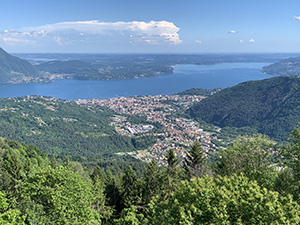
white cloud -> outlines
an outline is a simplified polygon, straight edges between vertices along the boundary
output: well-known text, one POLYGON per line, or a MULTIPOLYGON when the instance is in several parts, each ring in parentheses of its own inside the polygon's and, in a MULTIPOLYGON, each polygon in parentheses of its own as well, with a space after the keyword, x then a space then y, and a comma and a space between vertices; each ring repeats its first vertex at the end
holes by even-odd
POLYGON ((238 42, 243 43, 244 43, 244 40, 241 40, 238 42))
POLYGON ((21 44, 35 44, 36 42, 31 40, 23 39, 14 38, 8 37, 3 37, 2 40, 6 43, 10 45, 21 44))
POLYGON ((293 18, 293 20, 298 20, 299 21, 300 20, 300 16, 296 16, 296 14, 293 18))
POLYGON ((255 41, 253 38, 249 40, 249 43, 254 43, 255 41))
MULTIPOLYGON (((174 23, 166 21, 155 21, 145 22, 141 21, 121 22, 101 22, 97 20, 93 20, 91 21, 85 21, 65 22, 50 24, 45 25, 36 27, 29 27, 23 28, 20 35, 20 32, 16 33, 20 36, 23 35, 33 37, 43 37, 52 35, 58 37, 64 37, 73 38, 73 40, 75 36, 81 37, 86 36, 99 37, 124 38, 130 38, 135 42, 140 42, 154 44, 168 43, 169 44, 179 44, 183 41, 179 37, 178 31, 181 30, 174 23)), ((56 37, 55 42, 61 43, 56 37)))
POLYGON ((234 30, 231 30, 227 33, 230 34, 237 34, 238 32, 234 30))
POLYGON ((202 44, 202 41, 200 40, 195 40, 196 43, 201 44, 202 44))
POLYGON ((63 43, 61 37, 54 37, 53 40, 59 45, 63 45, 63 43))

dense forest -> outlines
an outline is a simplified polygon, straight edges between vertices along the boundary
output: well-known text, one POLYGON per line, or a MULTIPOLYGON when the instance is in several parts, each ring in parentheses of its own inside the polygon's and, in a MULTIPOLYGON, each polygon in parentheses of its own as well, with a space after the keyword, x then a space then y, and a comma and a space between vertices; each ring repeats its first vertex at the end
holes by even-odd
MULTIPOLYGON (((78 105, 74 102, 48 97, 29 96, 27 97, 9 98, 0 100, 0 136, 29 144, 33 144, 44 150, 49 154, 58 155, 67 155, 85 164, 95 165, 99 164, 104 165, 116 164, 120 165, 120 169, 124 169, 124 164, 129 161, 135 162, 138 167, 144 167, 142 162, 129 157, 116 155, 117 152, 128 152, 146 148, 154 143, 156 139, 150 135, 139 137, 134 137, 122 136, 117 133, 112 125, 110 126, 111 121, 110 117, 115 116, 116 113, 105 108, 91 108, 82 105, 78 105)), ((133 116, 128 116, 129 121, 133 123, 143 123, 152 124, 156 127, 153 131, 159 128, 159 124, 148 122, 145 117, 133 116)))
POLYGON ((299 109, 300 111, 300 92, 298 91, 300 87, 300 78, 295 76, 293 77, 276 77, 259 81, 251 81, 239 84, 233 87, 227 88, 207 98, 191 107, 186 114, 200 121, 204 121, 222 127, 231 127, 242 128, 265 134, 278 140, 285 140, 286 138, 300 120, 299 109))
POLYGON ((117 224, 121 225, 130 224, 276 224, 300 224, 300 197, 299 193, 300 183, 300 154, 300 129, 296 128, 292 133, 289 143, 285 146, 280 146, 263 135, 243 136, 238 137, 234 143, 221 151, 215 157, 213 161, 208 161, 198 142, 191 146, 184 160, 180 163, 172 148, 167 152, 166 157, 167 166, 163 168, 158 167, 155 158, 150 162, 142 175, 138 177, 135 170, 129 165, 121 175, 113 175, 109 169, 104 171, 98 166, 91 170, 87 170, 78 162, 72 161, 66 158, 60 160, 50 157, 36 147, 1 138, 0 143, 0 169, 1 173, 0 206, 0 224, 117 224))

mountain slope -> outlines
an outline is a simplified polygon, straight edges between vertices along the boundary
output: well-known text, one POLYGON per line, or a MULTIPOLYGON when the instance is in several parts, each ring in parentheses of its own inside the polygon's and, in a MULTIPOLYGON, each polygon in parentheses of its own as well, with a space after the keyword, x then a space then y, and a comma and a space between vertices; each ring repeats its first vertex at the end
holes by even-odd
POLYGON ((38 73, 36 69, 27 61, 11 55, 6 52, 1 48, 0 49, 0 83, 13 83, 28 82, 38 78, 38 73))
POLYGON ((296 75, 300 75, 300 57, 296 57, 294 58, 289 58, 272 64, 268 66, 263 67, 262 72, 269 74, 276 75, 292 75, 290 76, 296 75))
POLYGON ((203 120, 206 122, 222 127, 250 127, 254 128, 259 132, 266 134, 276 139, 285 139, 297 124, 300 120, 300 77, 290 77, 279 77, 258 81, 250 81, 228 88, 224 89, 212 96, 211 96, 190 108, 187 112, 189 115, 197 120, 203 120))
POLYGON ((78 105, 74 102, 47 97, 28 96, 15 98, 0 99, 0 136, 29 144, 33 144, 51 154, 61 154, 74 156, 91 157, 99 157, 106 154, 110 155, 116 152, 137 150, 134 144, 144 140, 136 138, 132 138, 125 136, 120 136, 113 127, 109 125, 111 121, 110 117, 116 113, 106 109, 91 109, 85 106, 78 105))

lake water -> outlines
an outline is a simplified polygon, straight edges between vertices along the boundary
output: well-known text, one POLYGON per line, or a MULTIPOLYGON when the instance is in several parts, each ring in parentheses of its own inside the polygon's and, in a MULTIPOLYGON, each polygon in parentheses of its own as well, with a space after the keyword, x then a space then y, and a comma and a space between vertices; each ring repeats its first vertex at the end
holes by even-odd
POLYGON ((264 74, 260 72, 262 67, 270 63, 223 63, 214 65, 178 65, 174 66, 174 74, 160 75, 156 77, 135 79, 107 81, 96 81, 68 80, 64 79, 60 80, 56 80, 52 83, 9 84, 0 85, 0 97, 13 97, 29 95, 34 95, 51 96, 63 99, 71 100, 80 99, 104 99, 123 96, 127 97, 137 95, 160 95, 173 94, 195 87, 208 89, 229 87, 245 81, 254 80, 259 80, 272 77, 271 75, 264 74))

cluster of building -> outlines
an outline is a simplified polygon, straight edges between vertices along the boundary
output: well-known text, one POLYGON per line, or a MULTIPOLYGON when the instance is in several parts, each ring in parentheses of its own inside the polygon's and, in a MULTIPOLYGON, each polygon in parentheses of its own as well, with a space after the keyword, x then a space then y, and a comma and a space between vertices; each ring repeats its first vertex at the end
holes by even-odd
POLYGON ((146 133, 150 131, 154 128, 154 126, 150 124, 131 124, 131 123, 127 121, 127 117, 118 115, 118 116, 111 117, 112 121, 110 124, 110 125, 114 126, 116 130, 120 135, 133 136, 146 133))
POLYGON ((162 165, 165 163, 165 156, 167 151, 172 147, 179 158, 185 157, 187 149, 194 144, 195 140, 201 143, 203 150, 207 153, 211 151, 216 151, 217 148, 213 142, 213 140, 219 141, 217 135, 218 132, 208 132, 202 129, 200 125, 196 122, 182 117, 179 113, 186 109, 196 102, 200 102, 206 96, 190 95, 167 95, 163 96, 160 95, 156 96, 145 96, 125 97, 106 99, 76 100, 78 104, 83 104, 96 105, 109 108, 125 116, 116 116, 112 118, 112 124, 116 129, 119 134, 131 136, 152 135, 157 137, 156 143, 147 149, 141 151, 128 153, 144 161, 151 161, 153 157, 162 165), (163 128, 158 131, 154 132, 152 130, 154 126, 147 124, 130 124, 126 119, 126 115, 123 114, 132 115, 142 115, 146 116, 149 123, 157 122, 161 124, 163 128))

